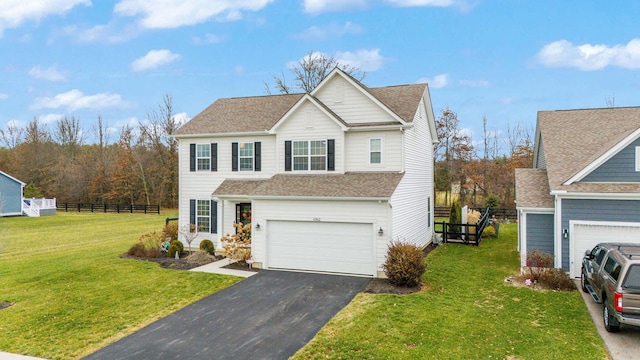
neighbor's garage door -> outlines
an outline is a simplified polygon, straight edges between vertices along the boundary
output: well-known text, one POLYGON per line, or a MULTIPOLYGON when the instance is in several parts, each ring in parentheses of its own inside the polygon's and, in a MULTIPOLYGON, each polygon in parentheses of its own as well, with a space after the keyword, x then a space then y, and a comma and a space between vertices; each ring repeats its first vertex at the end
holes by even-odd
POLYGON ((573 248, 571 261, 573 262, 571 276, 574 277, 580 277, 582 259, 586 250, 591 249, 597 244, 601 242, 640 243, 640 223, 616 224, 601 224, 591 223, 589 224, 574 224, 573 233, 573 248))
POLYGON ((285 221, 268 221, 267 240, 267 267, 272 268, 342 273, 364 275, 376 275, 374 260, 374 237, 372 224, 319 222, 285 221))

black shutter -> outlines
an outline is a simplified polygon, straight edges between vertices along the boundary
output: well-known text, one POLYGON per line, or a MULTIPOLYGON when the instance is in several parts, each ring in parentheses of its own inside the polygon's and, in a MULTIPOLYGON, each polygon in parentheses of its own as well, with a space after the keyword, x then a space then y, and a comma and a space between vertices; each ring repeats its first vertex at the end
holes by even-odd
POLYGON ((238 171, 238 143, 234 142, 233 144, 232 142, 232 171, 238 171))
POLYGON ((196 144, 190 144, 190 171, 196 171, 196 144))
POLYGON ((257 171, 261 171, 261 142, 255 142, 254 145, 254 170, 257 171))
POLYGON ((334 139, 330 139, 328 140, 327 141, 327 170, 330 171, 335 171, 335 141, 334 139))
POLYGON ((192 225, 196 224, 196 201, 195 199, 191 199, 190 202, 190 225, 192 225))
POLYGON ((217 171, 217 143, 211 143, 210 156, 211 167, 211 171, 217 171))
POLYGON ((290 141, 285 141, 285 171, 291 171, 292 169, 292 142, 290 141))
POLYGON ((211 233, 213 234, 217 234, 217 202, 215 201, 211 201, 210 206, 210 225, 211 233))

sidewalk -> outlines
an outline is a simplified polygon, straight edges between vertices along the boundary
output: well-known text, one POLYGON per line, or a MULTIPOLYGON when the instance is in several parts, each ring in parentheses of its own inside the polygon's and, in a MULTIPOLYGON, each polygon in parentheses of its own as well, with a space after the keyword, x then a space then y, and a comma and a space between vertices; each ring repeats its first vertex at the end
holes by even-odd
POLYGON ((4 352, 0 352, 0 359, 3 360, 44 360, 44 359, 33 357, 8 353, 4 352))
POLYGON ((259 272, 246 271, 233 269, 226 269, 222 267, 229 265, 232 262, 228 259, 222 259, 190 270, 188 271, 202 272, 213 273, 217 274, 237 276, 246 278, 254 275, 259 272))

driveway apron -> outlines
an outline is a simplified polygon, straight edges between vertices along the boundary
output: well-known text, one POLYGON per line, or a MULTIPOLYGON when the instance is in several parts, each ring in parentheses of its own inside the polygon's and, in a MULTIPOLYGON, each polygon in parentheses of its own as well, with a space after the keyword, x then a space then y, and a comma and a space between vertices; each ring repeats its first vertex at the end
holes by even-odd
POLYGON ((86 359, 287 359, 303 346, 369 282, 369 278, 277 271, 263 271, 258 274, 209 296, 154 323, 129 336, 90 355, 86 359))

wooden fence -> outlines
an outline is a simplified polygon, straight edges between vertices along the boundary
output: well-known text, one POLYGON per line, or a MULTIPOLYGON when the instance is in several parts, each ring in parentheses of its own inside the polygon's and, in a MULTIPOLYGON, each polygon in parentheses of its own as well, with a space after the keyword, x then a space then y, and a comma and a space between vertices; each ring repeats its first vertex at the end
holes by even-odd
POLYGON ((57 208, 58 210, 83 212, 81 211, 98 212, 102 212, 106 213, 110 212, 121 213, 153 213, 160 214, 160 205, 131 204, 127 205, 113 204, 101 204, 83 203, 57 202, 57 208))
MULTIPOLYGON (((502 219, 517 220, 517 210, 514 208, 489 208, 489 216, 491 217, 495 216, 496 218, 502 220, 502 219)), ((437 218, 448 218, 450 213, 450 207, 444 206, 434 206, 434 216, 437 218)), ((483 213, 488 209, 486 208, 472 208, 482 213, 483 213)))

